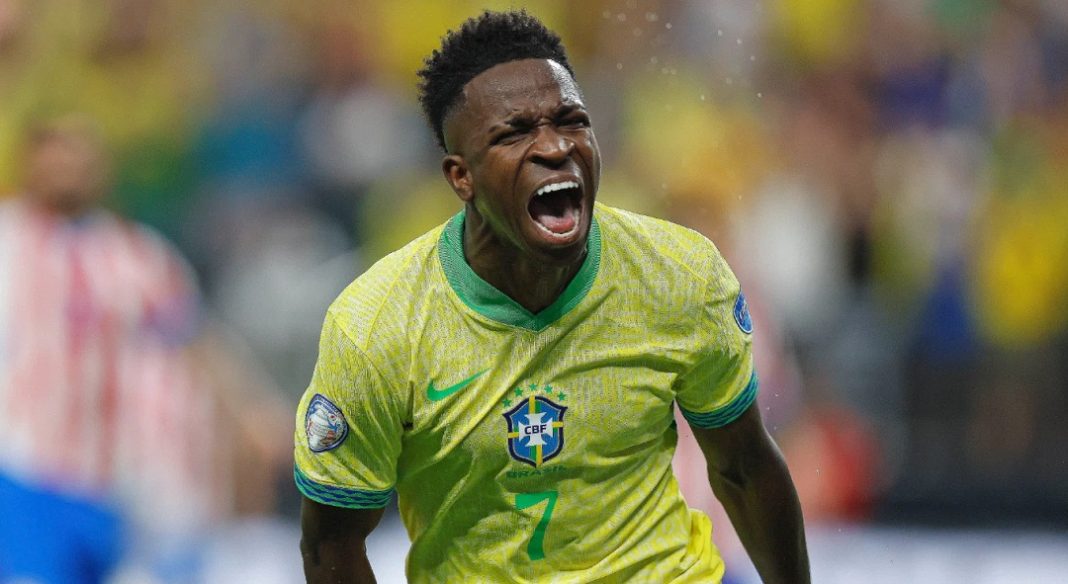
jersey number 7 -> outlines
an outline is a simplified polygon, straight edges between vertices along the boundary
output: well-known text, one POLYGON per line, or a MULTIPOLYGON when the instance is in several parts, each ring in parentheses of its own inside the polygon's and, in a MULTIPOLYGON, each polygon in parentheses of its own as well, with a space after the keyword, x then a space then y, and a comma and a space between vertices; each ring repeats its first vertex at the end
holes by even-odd
POLYGON ((515 505, 518 510, 526 509, 547 500, 544 513, 538 521, 527 547, 528 556, 534 561, 543 559, 545 555, 543 545, 545 532, 550 521, 558 495, 557 491, 547 491, 543 492, 519 494, 516 495, 515 505))

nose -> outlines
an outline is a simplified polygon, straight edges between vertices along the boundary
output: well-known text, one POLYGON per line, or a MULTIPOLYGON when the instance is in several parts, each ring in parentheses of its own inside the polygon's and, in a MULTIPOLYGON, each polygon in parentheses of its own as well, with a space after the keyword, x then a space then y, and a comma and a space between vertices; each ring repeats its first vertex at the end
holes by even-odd
POLYGON ((534 143, 529 153, 530 158, 537 163, 556 168, 568 160, 575 147, 574 142, 561 134, 550 123, 538 127, 535 131, 534 143))

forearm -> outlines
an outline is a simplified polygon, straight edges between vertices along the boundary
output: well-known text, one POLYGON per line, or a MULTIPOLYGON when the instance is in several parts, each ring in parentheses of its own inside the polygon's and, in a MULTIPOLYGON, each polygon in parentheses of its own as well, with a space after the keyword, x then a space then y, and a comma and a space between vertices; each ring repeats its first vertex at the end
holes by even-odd
POLYGON ((733 525, 763 581, 767 583, 807 584, 810 580, 808 560, 801 509, 795 489, 784 461, 773 443, 768 443, 769 451, 756 462, 746 466, 733 476, 720 474, 710 469, 709 478, 715 494, 726 510, 733 525))
POLYGON ((302 537, 301 548, 305 576, 307 584, 372 584, 376 582, 366 551, 366 547, 363 541, 355 542, 350 541, 334 542, 314 542, 302 537))

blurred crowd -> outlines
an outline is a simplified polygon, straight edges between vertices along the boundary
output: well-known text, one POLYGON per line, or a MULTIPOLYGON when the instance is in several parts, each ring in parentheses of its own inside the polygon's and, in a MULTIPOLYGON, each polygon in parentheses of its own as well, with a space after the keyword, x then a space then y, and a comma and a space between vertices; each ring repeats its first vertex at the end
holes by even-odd
MULTIPOLYGON (((587 100, 605 159, 600 201, 677 221, 711 236, 736 270, 754 313, 763 416, 785 450, 809 522, 851 521, 1068 525, 1068 425, 1068 222, 1068 4, 1059 0, 791 0, 688 2, 641 0, 546 0, 529 8, 563 36, 587 100)), ((0 205, 33 198, 42 134, 93 144, 92 171, 77 176, 78 156, 54 156, 47 171, 99 182, 98 197, 111 212, 147 226, 188 273, 198 335, 187 340, 193 371, 209 372, 203 416, 182 418, 193 438, 218 435, 201 448, 226 450, 204 474, 220 495, 200 506, 208 524, 254 514, 296 515, 297 494, 290 484, 291 462, 268 434, 291 438, 291 408, 309 380, 324 309, 342 287, 377 259, 450 216, 460 207, 439 173, 439 155, 417 107, 415 72, 443 33, 483 8, 508 8, 517 2, 348 0, 0 0, 0 205)), ((692 502, 711 508, 697 451, 685 441, 675 465, 692 502)), ((0 444, 0 478, 14 466, 0 444)), ((25 264, 4 274, 14 282, 30 272, 25 264)), ((0 376, 13 368, 0 357, 0 376)))

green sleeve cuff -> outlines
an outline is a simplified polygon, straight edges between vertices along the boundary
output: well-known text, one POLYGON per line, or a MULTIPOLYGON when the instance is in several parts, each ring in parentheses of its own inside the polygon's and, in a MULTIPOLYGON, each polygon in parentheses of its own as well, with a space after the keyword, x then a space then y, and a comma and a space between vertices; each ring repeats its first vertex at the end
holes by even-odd
POLYGON ((732 422, 742 415, 755 400, 757 394, 758 382, 755 370, 746 386, 731 402, 710 412, 705 413, 688 411, 680 405, 680 411, 691 426, 706 429, 723 427, 732 422))
POLYGON ((307 498, 326 505, 356 509, 377 509, 386 507, 389 503, 395 490, 392 488, 383 491, 352 489, 319 483, 309 478, 295 466, 294 471, 295 482, 298 489, 307 498))

